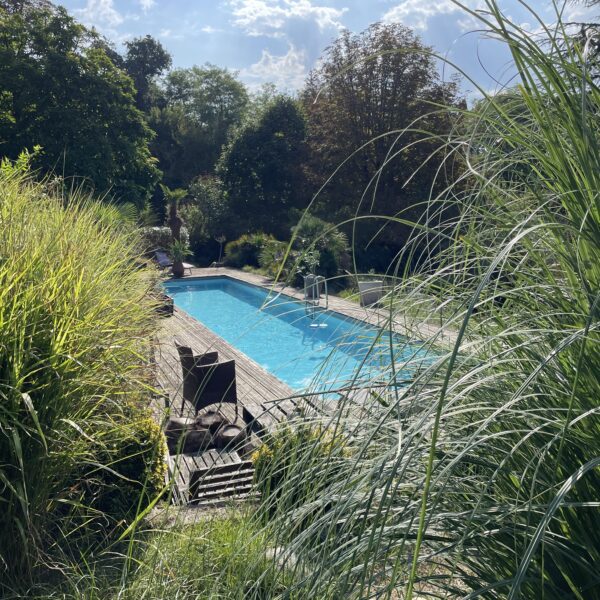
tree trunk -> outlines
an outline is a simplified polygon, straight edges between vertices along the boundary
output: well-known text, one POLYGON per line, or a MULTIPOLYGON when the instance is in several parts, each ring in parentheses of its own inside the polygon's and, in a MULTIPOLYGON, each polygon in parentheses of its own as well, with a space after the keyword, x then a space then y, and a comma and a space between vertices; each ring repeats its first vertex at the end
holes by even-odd
POLYGON ((172 273, 174 277, 179 278, 183 277, 184 275, 184 269, 183 262, 174 260, 173 262, 172 269, 172 273))

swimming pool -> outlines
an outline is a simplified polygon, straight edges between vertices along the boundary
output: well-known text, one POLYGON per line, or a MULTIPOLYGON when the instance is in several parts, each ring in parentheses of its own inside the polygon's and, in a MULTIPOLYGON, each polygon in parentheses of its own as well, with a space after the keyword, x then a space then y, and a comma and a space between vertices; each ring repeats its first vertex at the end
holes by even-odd
POLYGON ((165 282, 165 289, 176 305, 294 389, 299 391, 311 388, 322 390, 337 389, 355 378, 362 379, 373 377, 375 373, 389 369, 392 364, 399 370, 398 379, 407 379, 428 354, 421 344, 411 342, 399 335, 387 333, 382 336, 375 327, 332 311, 319 311, 312 319, 304 304, 285 295, 270 296, 268 290, 226 277, 212 277, 165 282))

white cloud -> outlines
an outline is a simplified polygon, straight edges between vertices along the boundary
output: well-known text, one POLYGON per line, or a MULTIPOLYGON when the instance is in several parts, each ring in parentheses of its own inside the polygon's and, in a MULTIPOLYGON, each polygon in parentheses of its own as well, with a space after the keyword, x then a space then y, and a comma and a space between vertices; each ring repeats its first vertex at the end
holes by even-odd
POLYGON ((140 5, 142 8, 144 12, 146 12, 156 5, 156 1, 154 0, 138 0, 140 5))
POLYGON ((167 28, 164 28, 159 31, 158 37, 164 39, 171 39, 176 40, 183 39, 184 35, 182 32, 175 32, 171 29, 167 28))
POLYGON ((321 31, 332 28, 339 29, 343 26, 339 20, 348 9, 314 5, 311 0, 230 0, 235 25, 243 29, 250 35, 277 35, 278 31, 290 20, 295 19, 315 22, 321 31))
POLYGON ((206 33, 210 34, 215 33, 222 32, 223 30, 219 28, 216 28, 210 25, 209 25, 202 27, 200 31, 206 33))
POLYGON ((435 3, 428 0, 405 0, 384 14, 383 19, 386 22, 399 22, 418 30, 426 30, 428 26, 428 21, 433 17, 440 15, 450 14, 463 11, 459 7, 450 0, 437 0, 435 3))
POLYGON ((266 82, 271 82, 276 85, 279 89, 287 90, 294 90, 299 89, 303 85, 307 75, 307 70, 306 65, 307 59, 305 51, 290 45, 289 49, 287 53, 279 56, 271 54, 268 49, 263 50, 260 60, 249 67, 240 71, 241 77, 247 82, 250 87, 257 87, 266 82))
POLYGON ((86 6, 82 9, 78 9, 73 11, 84 24, 91 26, 95 26, 101 29, 108 27, 115 27, 123 23, 125 19, 123 15, 116 9, 112 0, 87 0, 86 6))

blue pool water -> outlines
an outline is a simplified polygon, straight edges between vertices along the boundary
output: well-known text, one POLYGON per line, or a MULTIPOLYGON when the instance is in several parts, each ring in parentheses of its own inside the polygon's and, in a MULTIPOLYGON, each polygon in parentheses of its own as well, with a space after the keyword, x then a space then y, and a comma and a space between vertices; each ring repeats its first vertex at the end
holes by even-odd
POLYGON ((294 389, 305 390, 313 384, 316 389, 336 389, 355 378, 362 379, 389 368, 393 364, 398 371, 397 378, 406 380, 427 354, 420 344, 412 343, 400 336, 387 334, 381 336, 376 328, 331 311, 320 311, 313 320, 307 315, 305 305, 284 295, 270 296, 268 290, 224 277, 165 282, 166 292, 173 298, 176 306, 189 314, 294 389))

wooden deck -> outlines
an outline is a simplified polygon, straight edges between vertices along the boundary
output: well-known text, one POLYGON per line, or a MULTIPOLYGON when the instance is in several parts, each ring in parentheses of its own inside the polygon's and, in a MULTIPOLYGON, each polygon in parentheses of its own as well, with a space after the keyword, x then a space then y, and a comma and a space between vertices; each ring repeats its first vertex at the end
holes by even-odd
POLYGON ((312 412, 316 409, 307 401, 294 395, 293 390, 190 316, 175 308, 173 316, 162 318, 155 350, 158 384, 164 399, 155 406, 156 417, 162 423, 170 416, 189 416, 196 411, 182 399, 182 370, 178 354, 174 343, 175 339, 192 348, 195 354, 202 354, 208 351, 218 351, 220 361, 235 359, 238 405, 237 416, 233 405, 223 405, 221 410, 229 419, 246 428, 249 440, 243 449, 229 450, 208 449, 204 452, 172 455, 167 457, 169 476, 173 485, 173 499, 178 504, 196 503, 209 504, 220 502, 227 498, 241 498, 252 497, 253 467, 248 455, 260 444, 260 436, 275 429, 279 423, 286 422, 303 411, 312 412))
MULTIPOLYGON (((182 372, 178 354, 174 344, 175 339, 191 348, 197 354, 218 350, 220 361, 235 360, 237 386, 239 425, 246 426, 250 435, 246 450, 226 451, 213 449, 194 454, 181 454, 168 457, 170 475, 174 484, 174 499, 180 503, 201 502, 211 503, 228 497, 246 497, 252 494, 252 463, 248 460, 250 452, 260 444, 260 436, 275 429, 278 424, 285 422, 302 413, 312 415, 323 415, 328 411, 321 399, 300 397, 288 386, 192 317, 175 307, 173 316, 162 318, 155 351, 158 383, 164 393, 165 403, 157 408, 157 419, 164 420, 165 415, 188 416, 194 407, 184 405, 182 397, 182 372)), ((299 300, 303 299, 302 293, 297 290, 275 286, 265 277, 224 268, 208 269, 193 268, 192 277, 226 276, 259 286, 275 289, 299 300)), ((386 317, 375 310, 366 308, 331 295, 329 302, 329 309, 371 324, 380 325, 386 317)), ((363 401, 370 394, 368 389, 352 390, 357 403, 347 406, 358 424, 369 404, 363 401)), ((231 405, 223 406, 223 412, 233 410, 231 405)), ((226 414, 233 421, 234 415, 226 414)), ((404 333, 399 326, 398 333, 404 333)))

